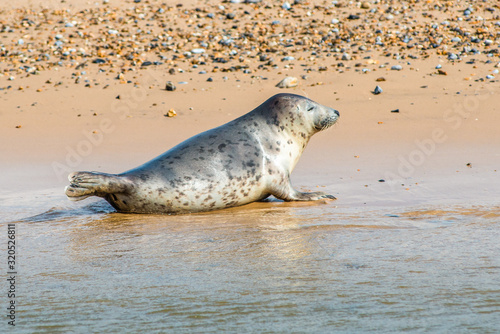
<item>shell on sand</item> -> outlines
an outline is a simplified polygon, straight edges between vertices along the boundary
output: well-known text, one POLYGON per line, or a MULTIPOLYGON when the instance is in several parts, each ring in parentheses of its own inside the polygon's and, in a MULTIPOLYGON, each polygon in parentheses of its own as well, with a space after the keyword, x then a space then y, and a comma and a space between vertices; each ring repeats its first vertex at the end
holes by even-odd
POLYGON ((296 87, 298 84, 298 79, 295 77, 286 77, 276 85, 276 87, 283 88, 289 88, 296 87))

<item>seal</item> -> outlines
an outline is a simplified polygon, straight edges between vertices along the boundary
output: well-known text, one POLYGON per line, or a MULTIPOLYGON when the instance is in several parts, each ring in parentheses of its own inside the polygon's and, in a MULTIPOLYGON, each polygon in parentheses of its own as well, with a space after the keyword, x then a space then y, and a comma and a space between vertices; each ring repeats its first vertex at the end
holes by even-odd
POLYGON ((181 143, 141 166, 120 174, 110 174, 95 172, 74 172, 69 175, 70 184, 64 191, 71 200, 79 200, 92 196, 102 197, 112 205, 118 212, 131 213, 160 213, 175 214, 208 211, 238 206, 264 199, 272 195, 285 201, 312 201, 325 198, 334 199, 336 198, 323 192, 300 192, 294 189, 290 182, 290 175, 312 135, 333 125, 339 117, 339 111, 322 105, 302 96, 290 94, 279 94, 270 98, 251 112, 225 124, 197 135, 181 143))

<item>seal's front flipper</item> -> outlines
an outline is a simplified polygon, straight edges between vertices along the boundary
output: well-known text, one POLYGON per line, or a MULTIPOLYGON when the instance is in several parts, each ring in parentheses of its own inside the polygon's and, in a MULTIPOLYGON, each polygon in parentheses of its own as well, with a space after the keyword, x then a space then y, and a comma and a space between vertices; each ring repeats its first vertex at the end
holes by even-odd
POLYGON ((322 199, 330 199, 334 200, 337 199, 333 196, 323 192, 309 192, 311 193, 304 192, 300 192, 296 190, 292 187, 290 183, 286 183, 288 184, 278 186, 271 190, 271 194, 277 198, 281 199, 285 201, 314 201, 322 199))
POLYGON ((75 172, 67 176, 71 184, 65 188, 65 192, 69 199, 76 201, 84 199, 90 196, 96 196, 103 197, 109 194, 122 193, 127 192, 133 188, 133 183, 126 178, 111 174, 92 172, 75 172))

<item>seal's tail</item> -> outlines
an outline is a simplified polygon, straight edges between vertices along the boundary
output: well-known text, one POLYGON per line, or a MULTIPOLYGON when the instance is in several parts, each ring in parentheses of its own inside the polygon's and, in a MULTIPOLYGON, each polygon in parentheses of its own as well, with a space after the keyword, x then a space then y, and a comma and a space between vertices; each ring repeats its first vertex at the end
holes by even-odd
POLYGON ((95 196, 104 197, 109 194, 127 192, 133 186, 131 181, 119 176, 110 174, 94 172, 74 172, 69 175, 68 178, 71 184, 65 188, 65 192, 69 199, 75 201, 82 200, 90 196, 95 196))

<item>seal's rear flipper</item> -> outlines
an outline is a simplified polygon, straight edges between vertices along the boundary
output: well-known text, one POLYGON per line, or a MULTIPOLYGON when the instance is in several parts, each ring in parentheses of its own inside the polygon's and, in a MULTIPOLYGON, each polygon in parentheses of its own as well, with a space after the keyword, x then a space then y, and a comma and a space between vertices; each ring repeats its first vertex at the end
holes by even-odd
POLYGON ((116 175, 94 172, 74 172, 69 175, 68 178, 71 184, 65 188, 65 192, 69 199, 75 201, 82 200, 90 196, 96 196, 103 197, 109 194, 124 193, 132 189, 133 183, 128 179, 116 175))

